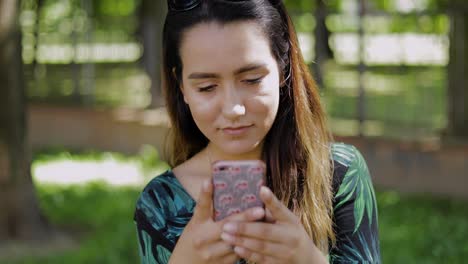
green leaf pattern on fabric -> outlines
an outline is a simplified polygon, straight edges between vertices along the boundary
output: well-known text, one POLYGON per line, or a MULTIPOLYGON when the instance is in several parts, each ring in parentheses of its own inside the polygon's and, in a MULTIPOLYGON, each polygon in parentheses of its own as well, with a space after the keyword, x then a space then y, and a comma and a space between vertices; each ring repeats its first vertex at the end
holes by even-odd
POLYGON ((159 245, 156 246, 158 257, 158 262, 161 263, 168 263, 171 255, 172 253, 167 249, 166 248, 159 245))
POLYGON ((378 216, 376 198, 369 171, 365 161, 360 152, 353 146, 335 142, 332 146, 333 161, 340 163, 341 167, 346 168, 345 172, 341 173, 342 180, 335 197, 334 213, 340 220, 338 228, 339 236, 337 239, 338 245, 330 253, 329 263, 380 263, 380 250, 378 234, 378 216))
POLYGON ((334 210, 337 210, 339 207, 348 202, 354 197, 354 214, 355 224, 354 233, 358 230, 365 213, 368 219, 372 219, 373 213, 377 214, 377 211, 375 205, 376 198, 368 168, 363 157, 354 147, 348 146, 354 153, 354 158, 348 171, 344 177, 343 181, 335 198, 341 201, 337 205, 336 203, 334 210))
MULTIPOLYGON (((144 242, 143 245, 139 244, 139 251, 141 262, 142 263, 147 264, 151 264, 166 263, 168 262, 157 262, 152 253, 151 244, 152 246, 150 235, 146 232, 142 230, 141 232, 142 238, 144 242), (143 251, 142 246, 144 246, 145 250, 143 251), (143 254, 143 252, 146 252, 146 254, 143 254)), ((160 257, 158 253, 158 258, 160 257)))
POLYGON ((367 241, 365 237, 361 232, 357 232, 358 240, 357 240, 361 247, 364 245, 371 245, 369 246, 364 246, 362 251, 358 251, 359 245, 351 240, 350 240, 348 244, 344 244, 342 250, 348 254, 344 255, 333 255, 335 254, 330 255, 329 262, 332 263, 380 263, 380 254, 376 255, 375 252, 380 252, 378 247, 379 243, 377 236, 370 236, 371 241, 367 241))

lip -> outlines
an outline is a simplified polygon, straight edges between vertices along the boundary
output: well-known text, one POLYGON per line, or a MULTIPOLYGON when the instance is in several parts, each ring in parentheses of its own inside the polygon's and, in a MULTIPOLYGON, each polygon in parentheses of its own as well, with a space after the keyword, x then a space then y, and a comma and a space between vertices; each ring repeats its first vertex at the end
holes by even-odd
POLYGON ((223 128, 222 130, 225 134, 233 136, 238 136, 243 134, 247 132, 253 125, 248 125, 248 126, 230 127, 223 128))

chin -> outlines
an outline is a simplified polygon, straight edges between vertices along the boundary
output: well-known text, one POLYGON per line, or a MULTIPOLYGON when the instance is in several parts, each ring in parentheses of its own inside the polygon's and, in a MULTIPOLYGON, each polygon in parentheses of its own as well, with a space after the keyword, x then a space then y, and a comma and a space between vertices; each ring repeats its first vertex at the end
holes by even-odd
POLYGON ((221 142, 218 146, 221 151, 231 156, 238 156, 248 154, 256 150, 257 147, 259 147, 259 143, 249 142, 242 141, 242 142, 237 141, 233 141, 231 142, 221 142))

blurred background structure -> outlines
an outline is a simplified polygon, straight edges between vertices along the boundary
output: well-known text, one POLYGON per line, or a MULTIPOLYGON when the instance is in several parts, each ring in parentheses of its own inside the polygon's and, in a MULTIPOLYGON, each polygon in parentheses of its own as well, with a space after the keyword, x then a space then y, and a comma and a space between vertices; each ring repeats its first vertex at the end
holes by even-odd
MULTIPOLYGON (((149 180, 168 167, 164 160, 164 150, 169 124, 162 99, 160 69, 161 32, 166 11, 166 0, 0 0, 0 263, 134 263, 139 261, 132 216, 137 194, 149 180)), ((320 87, 332 130, 337 140, 356 145, 366 157, 378 194, 382 257, 387 263, 463 263, 468 256, 468 215, 466 211, 468 190, 468 0, 284 0, 294 20, 304 55, 320 87)))

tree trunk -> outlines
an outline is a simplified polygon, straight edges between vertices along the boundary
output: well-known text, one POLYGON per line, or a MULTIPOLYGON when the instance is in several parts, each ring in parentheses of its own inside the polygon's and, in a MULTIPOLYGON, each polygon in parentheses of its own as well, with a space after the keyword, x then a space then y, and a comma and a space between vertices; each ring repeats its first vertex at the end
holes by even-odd
POLYGON ((0 0, 0 246, 14 240, 30 241, 46 240, 50 233, 50 228, 40 211, 30 172, 30 153, 27 134, 26 119, 25 89, 23 85, 21 47, 21 34, 18 24, 19 0, 0 0))
POLYGON ((36 3, 36 14, 34 30, 33 34, 34 38, 33 52, 34 56, 33 55, 32 67, 34 76, 37 80, 38 71, 37 67, 38 61, 37 62, 39 45, 40 25, 40 17, 41 12, 44 2, 44 0, 38 0, 36 3))
POLYGON ((166 1, 142 0, 140 7, 139 18, 140 22, 139 27, 140 27, 139 32, 141 35, 144 50, 142 59, 143 61, 144 67, 151 80, 151 102, 150 107, 154 108, 155 107, 162 106, 164 101, 162 97, 161 80, 162 44, 162 31, 165 17, 167 10, 166 5, 166 1))
POLYGON ((461 0, 458 5, 451 8, 450 13, 451 24, 450 39, 450 55, 448 70, 448 136, 457 138, 468 139, 468 4, 461 0))
POLYGON ((316 81, 320 88, 324 88, 324 63, 329 59, 333 59, 334 55, 329 43, 330 32, 326 24, 327 15, 328 11, 326 6, 324 0, 316 0, 315 11, 315 17, 316 25, 314 30, 315 42, 315 63, 313 64, 314 76, 316 81))

